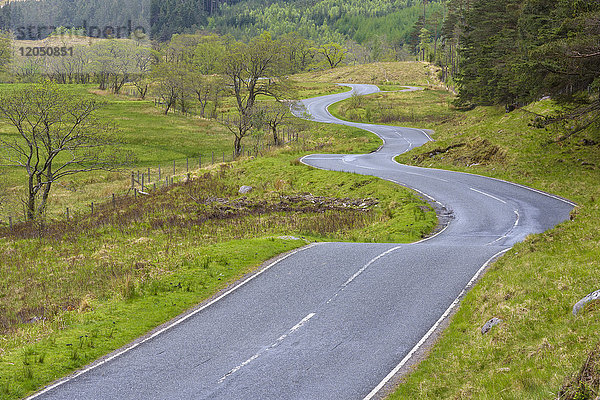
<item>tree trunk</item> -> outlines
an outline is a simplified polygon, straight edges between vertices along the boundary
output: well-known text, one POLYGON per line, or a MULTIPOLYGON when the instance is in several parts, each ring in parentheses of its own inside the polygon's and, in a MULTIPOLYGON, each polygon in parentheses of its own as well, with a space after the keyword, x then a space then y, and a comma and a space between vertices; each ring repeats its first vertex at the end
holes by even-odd
POLYGON ((27 206, 26 214, 27 220, 31 221, 34 220, 35 216, 35 199, 36 195, 34 187, 34 176, 30 175, 32 176, 29 176, 28 189, 28 197, 26 206, 27 206))
POLYGON ((241 140, 242 138, 238 136, 235 136, 234 145, 234 152, 236 156, 236 157, 240 155, 241 155, 242 149, 241 140))
POLYGON ((37 210, 37 216, 41 218, 47 206, 47 202, 49 195, 51 187, 51 182, 48 182, 45 186, 43 190, 42 197, 37 210))

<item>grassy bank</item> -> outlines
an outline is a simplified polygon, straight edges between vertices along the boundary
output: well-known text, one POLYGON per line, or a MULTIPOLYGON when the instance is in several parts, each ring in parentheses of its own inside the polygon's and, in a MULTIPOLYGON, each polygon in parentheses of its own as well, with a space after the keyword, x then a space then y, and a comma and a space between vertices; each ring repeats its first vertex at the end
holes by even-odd
POLYGON ((348 99, 330 106, 329 111, 338 118, 349 121, 396 125, 408 127, 426 128, 431 129, 444 122, 452 119, 456 113, 451 103, 454 96, 446 90, 425 88, 425 90, 410 92, 397 92, 403 87, 395 86, 378 85, 382 90, 387 89, 397 91, 389 93, 382 92, 364 96, 354 96, 348 99))

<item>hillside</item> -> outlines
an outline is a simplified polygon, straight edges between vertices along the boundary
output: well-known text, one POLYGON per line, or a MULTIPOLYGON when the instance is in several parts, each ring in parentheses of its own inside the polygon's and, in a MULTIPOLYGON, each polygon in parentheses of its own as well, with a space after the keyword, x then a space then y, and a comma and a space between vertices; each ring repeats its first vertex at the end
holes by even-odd
MULTIPOLYGON (((401 47, 408 42, 414 26, 423 11, 422 1, 404 0, 379 0, 357 1, 325 0, 313 1, 298 0, 278 1, 234 0, 224 1, 176 0, 139 2, 124 6, 128 12, 124 14, 116 3, 103 1, 95 5, 87 0, 64 1, 59 0, 13 2, 1 8, 0 19, 1 25, 22 26, 81 26, 84 20, 88 26, 127 26, 128 19, 134 23, 149 27, 154 38, 164 41, 170 39, 174 33, 192 33, 198 30, 207 30, 223 34, 233 34, 239 38, 250 38, 266 30, 278 35, 296 33, 305 38, 322 43, 331 41, 342 42, 350 39, 361 44, 384 47, 401 47), (49 9, 56 10, 51 14, 44 13, 49 9)), ((439 28, 444 11, 441 1, 435 0, 426 4, 426 13, 433 15, 439 28)))

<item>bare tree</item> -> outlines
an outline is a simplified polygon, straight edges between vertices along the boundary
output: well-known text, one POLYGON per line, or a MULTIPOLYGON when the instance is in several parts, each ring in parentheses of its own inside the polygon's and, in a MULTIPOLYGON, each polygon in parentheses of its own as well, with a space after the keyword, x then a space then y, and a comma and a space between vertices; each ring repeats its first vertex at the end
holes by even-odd
POLYGON ((200 115, 204 118, 207 105, 211 101, 215 102, 215 107, 224 89, 224 83, 221 77, 215 76, 208 76, 200 74, 195 71, 188 71, 188 86, 194 94, 200 105, 200 115))
POLYGON ((113 170, 126 164, 130 157, 128 153, 119 151, 113 140, 114 128, 98 120, 95 116, 96 111, 103 105, 94 100, 72 96, 61 90, 54 84, 46 83, 24 87, 0 94, 0 117, 10 123, 16 130, 11 140, 0 140, 0 148, 4 149, 0 155, 0 165, 22 167, 27 175, 26 215, 30 221, 42 216, 46 208, 52 185, 61 178, 75 174, 97 170, 113 170))
POLYGON ((145 99, 152 79, 149 76, 151 71, 152 65, 157 63, 159 57, 158 53, 149 47, 143 46, 137 46, 133 53, 134 65, 134 72, 131 76, 130 79, 137 91, 140 99, 145 99))
POLYGON ((242 113, 237 113, 232 115, 224 116, 221 122, 234 136, 234 144, 235 156, 238 156, 242 154, 242 139, 250 134, 253 129, 259 128, 262 124, 262 120, 260 112, 255 108, 247 109, 242 113))

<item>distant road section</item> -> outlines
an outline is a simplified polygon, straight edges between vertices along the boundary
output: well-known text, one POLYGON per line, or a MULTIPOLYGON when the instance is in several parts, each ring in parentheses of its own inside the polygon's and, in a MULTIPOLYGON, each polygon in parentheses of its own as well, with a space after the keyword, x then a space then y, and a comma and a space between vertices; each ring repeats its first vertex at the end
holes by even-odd
MULTIPOLYGON (((301 159, 305 164, 321 169, 345 171, 376 176, 416 190, 443 214, 448 224, 440 233, 426 240, 412 244, 322 243, 306 247, 269 266, 251 280, 169 328, 111 359, 92 366, 73 377, 57 383, 33 397, 40 399, 245 399, 361 399, 372 398, 456 303, 465 288, 489 261, 532 233, 542 232, 567 219, 574 205, 567 200, 516 184, 475 175, 400 165, 393 160, 394 156, 430 141, 428 132, 418 129, 345 122, 332 117, 326 106, 352 96, 351 91, 302 101, 316 121, 354 126, 378 135, 385 142, 377 152, 363 155, 314 154, 301 159)), ((380 90, 372 85, 347 85, 360 95, 380 90)))

